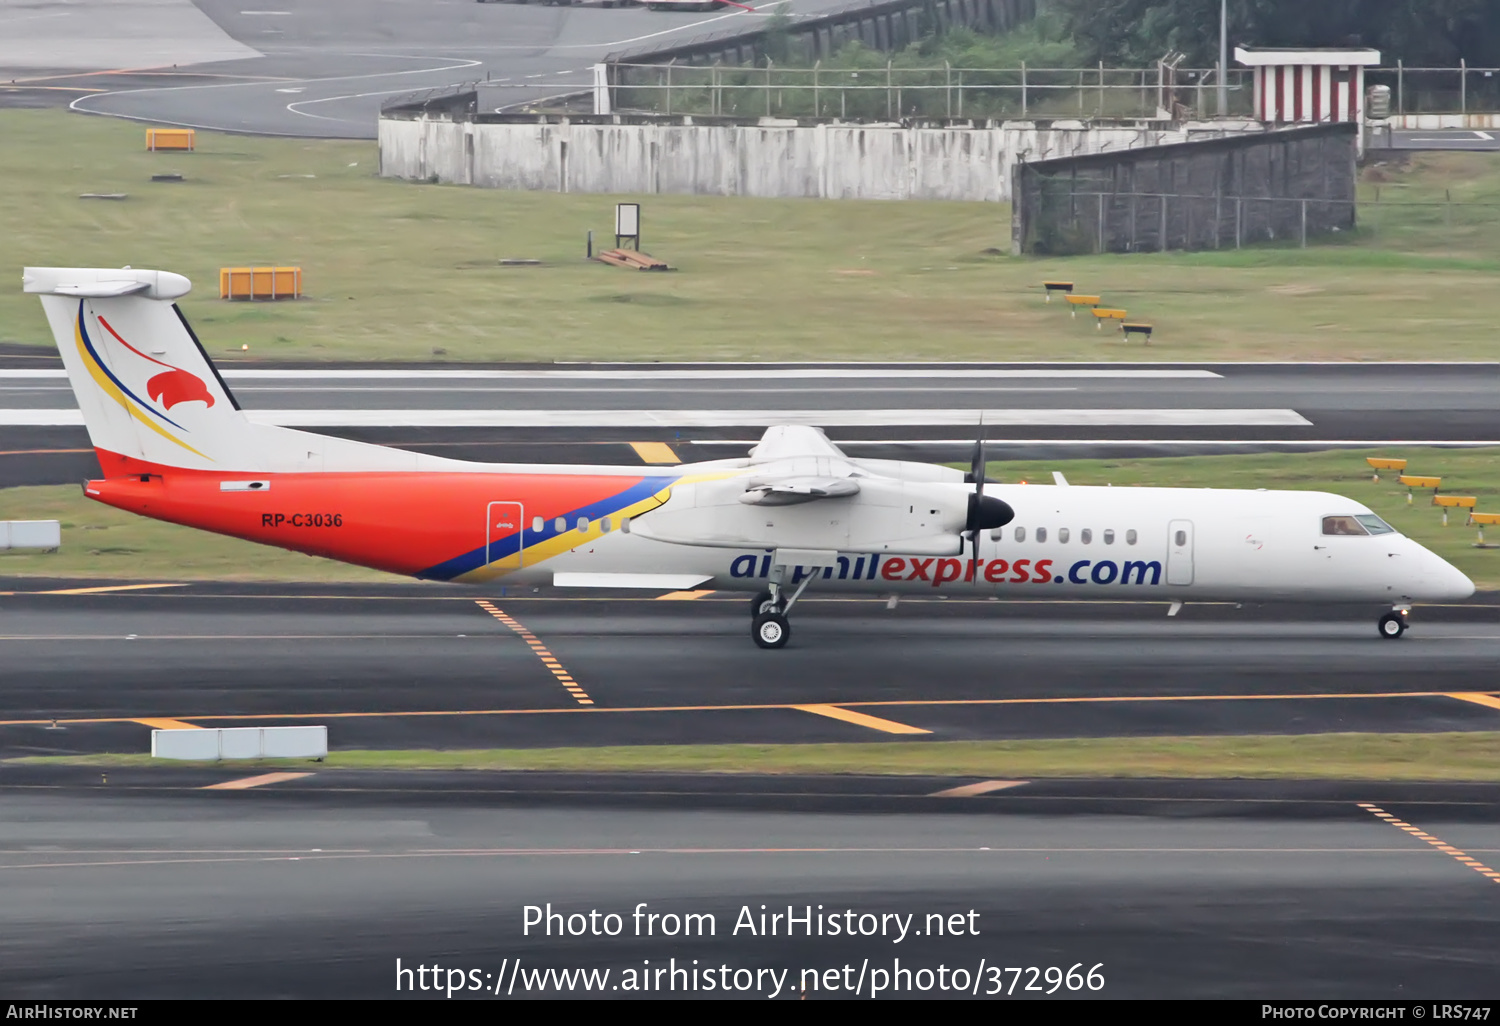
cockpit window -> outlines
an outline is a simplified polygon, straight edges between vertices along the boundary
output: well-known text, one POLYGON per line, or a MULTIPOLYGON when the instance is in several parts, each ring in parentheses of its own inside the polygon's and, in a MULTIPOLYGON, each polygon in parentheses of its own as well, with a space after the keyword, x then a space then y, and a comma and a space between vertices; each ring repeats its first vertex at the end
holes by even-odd
POLYGON ((1348 536, 1362 536, 1368 533, 1357 518, 1353 516, 1327 516, 1322 519, 1322 531, 1323 535, 1348 536))
POLYGON ((1388 533, 1395 533, 1395 529, 1390 526, 1379 517, 1373 514, 1356 515, 1355 519, 1372 535, 1380 535, 1388 533))

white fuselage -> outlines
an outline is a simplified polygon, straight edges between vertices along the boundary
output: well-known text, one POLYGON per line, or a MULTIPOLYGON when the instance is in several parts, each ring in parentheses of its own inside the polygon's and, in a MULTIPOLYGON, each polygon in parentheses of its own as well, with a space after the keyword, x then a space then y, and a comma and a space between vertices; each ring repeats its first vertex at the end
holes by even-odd
MULTIPOLYGON (((985 491, 1014 507, 1016 519, 1003 529, 980 534, 978 572, 972 574, 969 554, 932 555, 895 552, 841 552, 833 566, 797 572, 795 578, 813 574, 810 591, 939 594, 990 594, 1020 598, 1367 601, 1394 604, 1462 599, 1474 592, 1467 576, 1416 542, 1398 533, 1352 536, 1324 535, 1323 517, 1370 514, 1364 506, 1336 494, 1309 492, 991 484, 985 491)), ((617 530, 587 539, 585 544, 507 576, 517 582, 552 584, 554 573, 601 575, 595 583, 607 587, 609 574, 671 574, 703 576, 702 588, 759 592, 767 587, 771 548, 672 544, 617 530)), ((826 511, 842 500, 824 499, 816 507, 826 511)))

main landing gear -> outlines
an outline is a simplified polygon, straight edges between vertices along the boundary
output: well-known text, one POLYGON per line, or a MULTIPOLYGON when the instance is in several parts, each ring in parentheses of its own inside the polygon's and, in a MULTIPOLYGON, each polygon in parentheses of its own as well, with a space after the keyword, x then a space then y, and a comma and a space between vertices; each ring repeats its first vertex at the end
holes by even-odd
POLYGON ((786 645, 792 633, 787 615, 792 607, 824 565, 830 565, 834 554, 815 551, 799 551, 786 554, 788 559, 795 557, 797 562, 784 562, 782 552, 778 549, 769 573, 768 590, 755 596, 751 604, 751 636, 761 649, 779 649, 786 645), (792 567, 800 567, 805 576, 798 581, 794 590, 788 596, 784 584, 792 567))
POLYGON ((1379 618, 1377 626, 1378 633, 1383 639, 1395 640, 1401 638, 1407 629, 1408 625, 1406 617, 1410 610, 1398 606, 1379 618))

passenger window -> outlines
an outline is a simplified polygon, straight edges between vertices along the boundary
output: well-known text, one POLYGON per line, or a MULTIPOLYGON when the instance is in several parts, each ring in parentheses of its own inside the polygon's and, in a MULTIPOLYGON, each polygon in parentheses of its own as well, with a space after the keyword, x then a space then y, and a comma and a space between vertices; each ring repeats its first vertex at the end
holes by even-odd
POLYGON ((1174 545, 1179 548, 1184 548, 1187 543, 1187 532, 1179 529, 1174 536, 1174 545))
POLYGON ((995 528, 990 531, 989 536, 991 540, 997 542, 1001 540, 1003 536, 1003 528, 995 528))
POLYGON ((1068 528, 1061 528, 1058 532, 1058 539, 1059 543, 1065 543, 1069 542, 1070 532, 1068 528))
POLYGON ((1138 539, 1137 530, 1131 529, 1126 532, 1126 543, 1129 545, 1135 545, 1138 539))
POLYGON ((1380 535, 1388 533, 1395 533, 1395 529, 1377 516, 1372 514, 1356 515, 1355 519, 1372 535, 1380 535))
POLYGON ((1104 529, 1102 536, 1103 543, 1107 545, 1113 545, 1115 538, 1115 533, 1113 529, 1104 529))
POLYGON ((589 518, 585 517, 579 517, 576 521, 576 530, 581 533, 587 533, 590 526, 589 518))
POLYGON ((565 518, 559 517, 554 520, 554 530, 558 533, 564 533, 567 529, 567 524, 565 518))
POLYGON ((611 518, 606 517, 601 519, 600 524, 601 533, 607 533, 611 531, 612 527, 611 518))
POLYGON ((1368 533, 1357 518, 1353 516, 1327 516, 1322 519, 1322 534, 1326 536, 1363 536, 1368 533))
POLYGON ((629 534, 630 532, 630 518, 626 517, 622 517, 620 523, 620 529, 622 533, 629 534))
POLYGON ((1080 532, 1080 540, 1082 544, 1087 545, 1091 543, 1092 539, 1092 529, 1082 529, 1080 532))
POLYGON ((1045 543, 1047 536, 1047 530, 1044 526, 1036 529, 1036 541, 1039 543, 1045 543))
POLYGON ((532 529, 533 533, 542 533, 544 530, 544 519, 540 516, 535 516, 532 523, 532 529))
POLYGON ((1017 527, 1014 531, 1014 539, 1018 542, 1025 542, 1026 530, 1024 527, 1017 527))

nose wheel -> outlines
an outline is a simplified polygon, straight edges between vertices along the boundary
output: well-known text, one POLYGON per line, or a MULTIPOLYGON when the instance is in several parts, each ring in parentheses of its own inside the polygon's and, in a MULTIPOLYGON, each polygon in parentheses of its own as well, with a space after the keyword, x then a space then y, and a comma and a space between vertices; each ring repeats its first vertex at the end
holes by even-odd
POLYGON ((1391 611, 1380 618, 1377 625, 1379 636, 1385 639, 1394 640, 1401 638, 1407 629, 1408 625, 1403 613, 1399 611, 1391 611))

